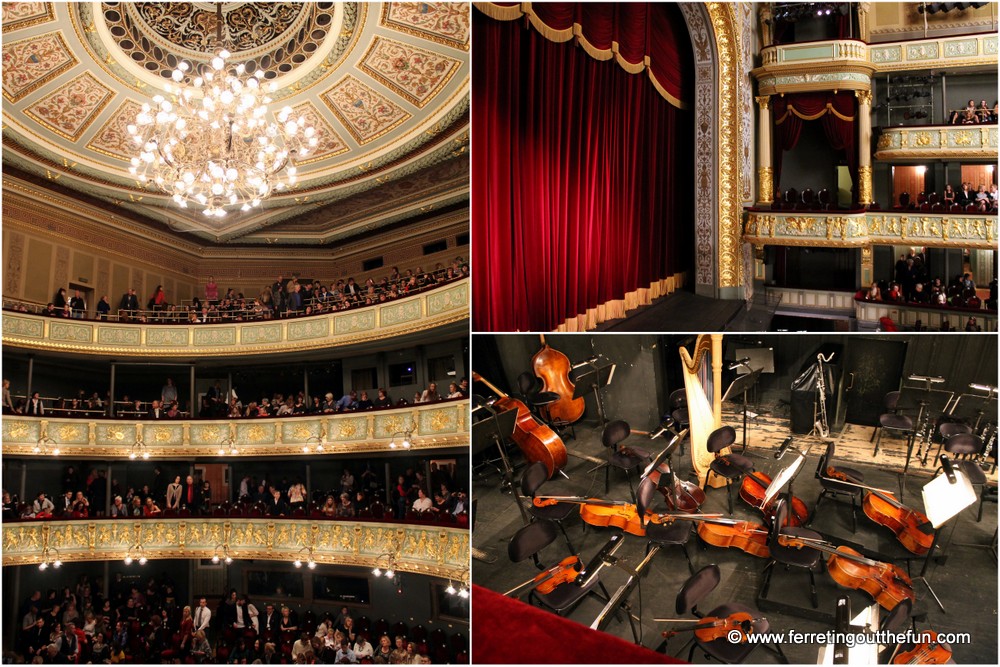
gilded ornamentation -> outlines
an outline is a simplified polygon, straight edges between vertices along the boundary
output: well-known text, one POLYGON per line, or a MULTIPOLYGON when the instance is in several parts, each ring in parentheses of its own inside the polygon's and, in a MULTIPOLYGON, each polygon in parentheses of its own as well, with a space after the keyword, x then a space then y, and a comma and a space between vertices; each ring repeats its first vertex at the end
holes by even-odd
POLYGON ((426 305, 426 315, 431 316, 457 309, 463 309, 468 307, 469 301, 469 288, 467 283, 457 285, 454 287, 434 292, 427 295, 426 305))
POLYGON ((387 306, 383 306, 379 309, 381 326, 394 326, 416 320, 420 318, 420 306, 419 302, 414 301, 410 302, 401 302, 387 306))
POLYGON ((27 424, 20 422, 15 422, 11 423, 4 423, 5 439, 19 440, 28 435, 29 429, 27 424))
POLYGON ((918 146, 927 146, 931 144, 932 138, 930 134, 926 132, 921 132, 916 134, 914 140, 914 144, 918 146))
POLYGON ((54 321, 50 323, 49 332, 49 339, 55 341, 64 341, 88 344, 92 341, 92 327, 89 325, 77 324, 69 322, 62 322, 54 321))
POLYGON ((5 336, 10 336, 28 338, 43 338, 44 334, 44 325, 43 321, 40 317, 34 318, 5 314, 2 320, 3 332, 5 336))
POLYGON ((872 98, 872 94, 870 90, 856 90, 855 95, 858 100, 859 106, 864 106, 871 107, 872 98))
POLYGON ((461 49, 468 50, 471 31, 471 13, 460 4, 445 2, 422 3, 406 2, 387 2, 384 6, 380 22, 386 27, 405 33, 418 36, 461 49))
POLYGON ((170 440, 172 435, 171 429, 163 428, 154 428, 153 438, 155 442, 160 443, 166 442, 170 440))
POLYGON ((408 44, 376 36, 360 64, 362 70, 384 85, 420 108, 424 107, 443 87, 460 68, 461 64, 459 60, 408 44))
POLYGON ((128 161, 133 150, 134 142, 126 129, 127 125, 133 122, 141 109, 141 105, 133 100, 124 100, 119 108, 94 136, 88 144, 88 148, 104 155, 128 161))
POLYGON ((886 133, 882 133, 879 137, 877 145, 877 149, 883 149, 888 148, 892 145, 893 141, 892 135, 886 133))
POLYGON ((388 98, 363 83, 360 79, 348 74, 332 87, 322 94, 322 99, 348 130, 358 143, 364 145, 387 133, 409 119, 411 115, 388 98))
POLYGON ((115 95, 112 90, 97 80, 90 72, 86 71, 57 90, 44 97, 24 110, 27 115, 54 132, 71 141, 76 141, 96 118, 115 95))
POLYGON ((771 203, 773 199, 774 188, 773 183, 773 169, 770 167, 760 167, 758 170, 758 199, 763 203, 771 203))
POLYGON ((56 432, 60 441, 67 442, 75 440, 79 438, 83 432, 79 426, 73 425, 64 425, 59 427, 56 432))
POLYGON ((760 96, 756 96, 755 99, 761 111, 765 111, 769 109, 770 99, 770 95, 764 95, 760 96))
POLYGON ((79 63, 67 45, 61 32, 55 31, 43 35, 13 42, 5 42, 2 49, 3 67, 1 72, 4 98, 11 102, 16 102, 79 63))
POLYGON ((258 442, 264 440, 267 436, 267 431, 259 425, 253 425, 246 431, 247 437, 250 441, 258 442))
POLYGON ((293 108, 296 115, 301 117, 306 126, 312 126, 315 130, 315 137, 318 143, 310 152, 306 159, 298 160, 297 164, 302 165, 337 156, 351 150, 333 127, 311 102, 305 102, 293 108))
POLYGON ((313 435, 308 427, 301 425, 296 425, 293 429, 293 436, 298 439, 303 440, 313 435))
POLYGON ((454 415, 453 411, 447 410, 438 410, 430 413, 430 420, 431 430, 436 431, 440 431, 453 426, 454 422, 454 415))
POLYGON ((973 140, 973 136, 972 132, 968 131, 962 131, 955 134, 954 143, 959 146, 967 146, 972 144, 973 140))
POLYGON ((869 166, 861 166, 858 168, 859 188, 859 202, 862 204, 869 204, 873 202, 872 179, 872 168, 869 166))
POLYGON ((104 440, 122 442, 125 440, 125 432, 123 428, 115 427, 109 427, 105 429, 105 433, 104 440))
POLYGON ((338 424, 338 438, 351 438, 357 433, 357 429, 353 420, 345 420, 338 424))
POLYGON ((3 2, 0 16, 3 34, 54 20, 53 3, 44 2, 3 2))

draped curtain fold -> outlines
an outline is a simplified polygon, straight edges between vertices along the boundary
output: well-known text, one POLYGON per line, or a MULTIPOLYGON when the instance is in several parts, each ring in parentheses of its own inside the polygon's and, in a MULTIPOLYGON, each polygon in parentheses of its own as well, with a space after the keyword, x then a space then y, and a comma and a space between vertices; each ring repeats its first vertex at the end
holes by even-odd
POLYGON ((855 138, 856 103, 854 94, 850 92, 818 92, 789 94, 775 98, 773 105, 774 128, 773 157, 774 183, 779 186, 784 152, 794 149, 798 143, 804 122, 820 120, 826 139, 833 149, 843 152, 852 181, 852 196, 856 203, 858 196, 858 157, 855 138))
POLYGON ((516 21, 496 21, 475 10, 473 50, 473 97, 472 206, 474 298, 474 329, 484 331, 551 330, 598 307, 616 301, 680 272, 690 264, 693 178, 687 161, 693 150, 689 115, 667 103, 645 77, 631 75, 611 63, 597 61, 572 44, 554 43, 516 21))

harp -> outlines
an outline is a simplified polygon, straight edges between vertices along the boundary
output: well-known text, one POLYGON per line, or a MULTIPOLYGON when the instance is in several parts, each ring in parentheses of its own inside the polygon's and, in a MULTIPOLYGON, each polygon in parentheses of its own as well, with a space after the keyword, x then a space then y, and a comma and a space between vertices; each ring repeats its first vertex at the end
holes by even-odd
MULTIPOLYGON (((697 473, 699 486, 705 488, 707 475, 714 456, 707 448, 708 435, 721 426, 722 375, 722 334, 698 335, 692 354, 683 347, 679 349, 685 386, 690 434, 690 450, 693 470, 697 473)), ((710 485, 715 488, 725 486, 725 480, 717 475, 710 485)))

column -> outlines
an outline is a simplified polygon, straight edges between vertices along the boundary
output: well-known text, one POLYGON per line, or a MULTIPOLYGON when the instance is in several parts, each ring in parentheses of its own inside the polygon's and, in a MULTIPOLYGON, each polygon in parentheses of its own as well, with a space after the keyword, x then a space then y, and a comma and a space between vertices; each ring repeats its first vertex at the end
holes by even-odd
POLYGON ((758 188, 757 200, 761 203, 772 203, 774 191, 772 160, 772 141, 771 132, 772 120, 769 104, 770 96, 765 95, 755 97, 759 107, 757 140, 758 154, 758 188))
POLYGON ((110 367, 109 396, 108 395, 109 406, 108 413, 109 417, 114 418, 115 414, 115 389, 116 367, 115 362, 111 362, 110 367))
POLYGON ((873 247, 869 244, 861 247, 860 286, 865 287, 870 285, 874 278, 873 261, 873 247))
POLYGON ((871 107, 872 97, 870 89, 863 91, 854 91, 858 101, 857 121, 858 125, 858 183, 856 184, 859 204, 867 205, 873 202, 871 155, 870 147, 872 134, 871 123, 871 107))

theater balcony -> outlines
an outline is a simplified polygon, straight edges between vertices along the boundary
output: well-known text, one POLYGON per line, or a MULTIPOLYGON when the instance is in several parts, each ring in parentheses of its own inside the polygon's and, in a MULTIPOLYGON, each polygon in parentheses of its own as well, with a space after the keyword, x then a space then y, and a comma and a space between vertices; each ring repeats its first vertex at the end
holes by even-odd
POLYGON ((45 317, 41 315, 14 311, 20 304, 12 300, 4 300, 3 345, 35 351, 51 351, 121 358, 145 357, 194 359, 221 357, 260 356, 320 349, 353 350, 376 347, 391 337, 395 345, 418 341, 433 330, 435 338, 466 332, 469 304, 469 279, 462 279, 415 295, 386 303, 345 311, 281 320, 181 325, 153 323, 135 324, 45 317))
POLYGON ((995 162, 998 157, 998 126, 994 124, 976 125, 886 127, 881 130, 875 154, 876 160, 890 160, 896 162, 911 160, 923 161, 928 159, 963 160, 991 159, 995 162))
POLYGON ((230 456, 265 457, 307 456, 312 458, 336 455, 459 447, 467 446, 469 437, 468 400, 452 400, 393 409, 303 417, 284 417, 232 420, 171 420, 143 421, 123 419, 64 419, 8 415, 3 420, 2 450, 4 457, 12 455, 34 457, 155 459, 230 456))
POLYGON ((467 526, 426 523, 398 523, 377 520, 295 519, 231 516, 226 518, 188 517, 125 520, 103 519, 60 521, 35 520, 5 523, 3 533, 4 566, 61 562, 160 559, 211 559, 222 556, 235 560, 254 559, 366 567, 385 566, 387 549, 394 544, 393 563, 396 570, 464 581, 467 577, 470 542, 467 526))

